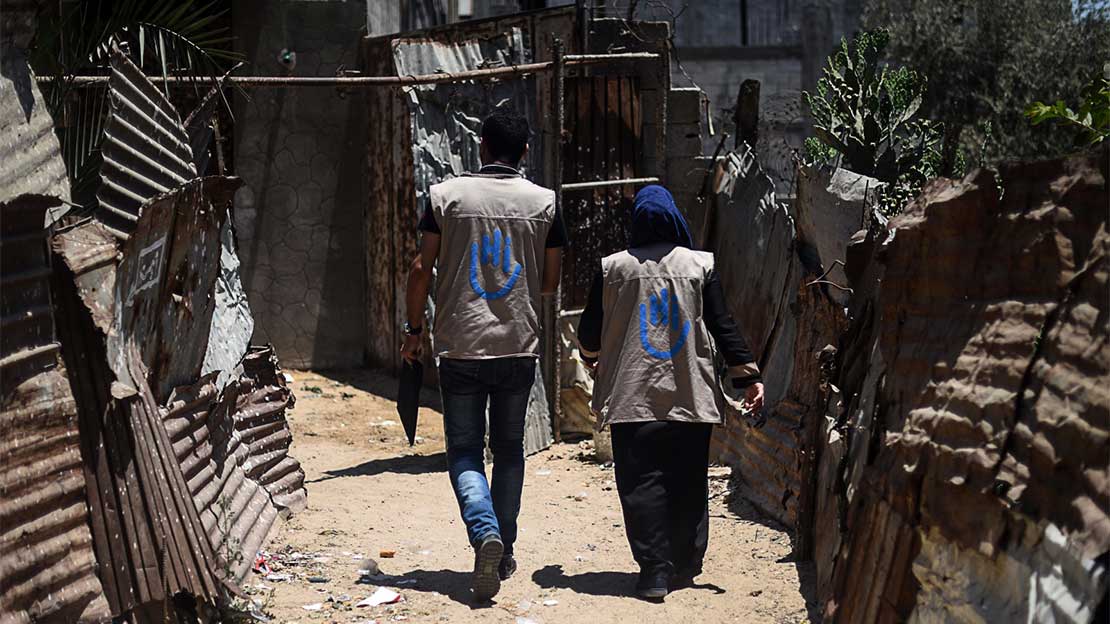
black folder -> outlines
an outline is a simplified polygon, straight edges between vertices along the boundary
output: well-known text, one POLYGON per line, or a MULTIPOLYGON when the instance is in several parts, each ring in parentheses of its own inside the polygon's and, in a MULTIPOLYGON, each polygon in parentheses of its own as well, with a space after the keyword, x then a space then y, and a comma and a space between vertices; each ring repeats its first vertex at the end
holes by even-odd
POLYGON ((423 378, 423 362, 412 362, 403 359, 400 373, 397 406, 398 413, 410 445, 414 444, 420 400, 420 394, 423 378))

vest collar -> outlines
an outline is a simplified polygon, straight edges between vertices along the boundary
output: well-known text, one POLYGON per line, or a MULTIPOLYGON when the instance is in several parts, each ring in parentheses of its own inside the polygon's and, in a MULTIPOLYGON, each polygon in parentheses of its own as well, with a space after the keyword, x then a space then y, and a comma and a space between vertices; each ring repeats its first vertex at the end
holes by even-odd
POLYGON ((462 175, 500 178, 523 177, 523 174, 517 169, 507 165, 496 163, 483 165, 479 171, 475 173, 466 173, 462 175))

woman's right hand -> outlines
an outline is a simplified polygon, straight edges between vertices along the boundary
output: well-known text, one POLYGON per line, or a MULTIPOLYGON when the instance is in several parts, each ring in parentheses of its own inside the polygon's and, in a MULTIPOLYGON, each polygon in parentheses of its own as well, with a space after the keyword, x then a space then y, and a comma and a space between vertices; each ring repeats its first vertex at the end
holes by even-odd
POLYGON ((764 403, 764 385, 760 382, 749 385, 744 392, 745 402, 745 406, 753 412, 758 413, 762 410, 764 403))
POLYGON ((597 365, 599 360, 595 359, 592 360, 584 358, 582 360, 584 364, 587 368, 591 379, 596 380, 597 370, 597 365))

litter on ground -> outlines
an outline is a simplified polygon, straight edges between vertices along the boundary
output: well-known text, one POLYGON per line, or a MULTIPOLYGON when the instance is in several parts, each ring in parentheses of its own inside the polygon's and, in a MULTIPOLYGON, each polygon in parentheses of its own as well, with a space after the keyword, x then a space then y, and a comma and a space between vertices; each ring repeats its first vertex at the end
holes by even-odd
POLYGON ((358 602, 355 606, 360 607, 372 607, 387 604, 392 604, 400 602, 404 598, 398 593, 385 587, 380 587, 370 596, 358 602))

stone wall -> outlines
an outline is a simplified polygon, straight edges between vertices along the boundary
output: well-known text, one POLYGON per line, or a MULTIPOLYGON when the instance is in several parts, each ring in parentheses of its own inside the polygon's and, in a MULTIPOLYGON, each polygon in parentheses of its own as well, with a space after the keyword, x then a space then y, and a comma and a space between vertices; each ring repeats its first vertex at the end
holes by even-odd
MULTIPOLYGON (((363 217, 365 197, 363 161, 366 117, 361 98, 329 88, 254 88, 235 96, 235 126, 234 173, 245 180, 235 202, 235 224, 243 265, 243 278, 256 322, 254 343, 272 343, 283 365, 319 368, 358 365, 364 361, 365 299, 363 217)), ((356 68, 360 29, 367 23, 365 2, 311 2, 247 0, 236 3, 233 17, 237 48, 250 62, 243 74, 286 75, 291 72, 277 59, 284 48, 297 54, 292 76, 332 76, 340 66, 356 68)))

